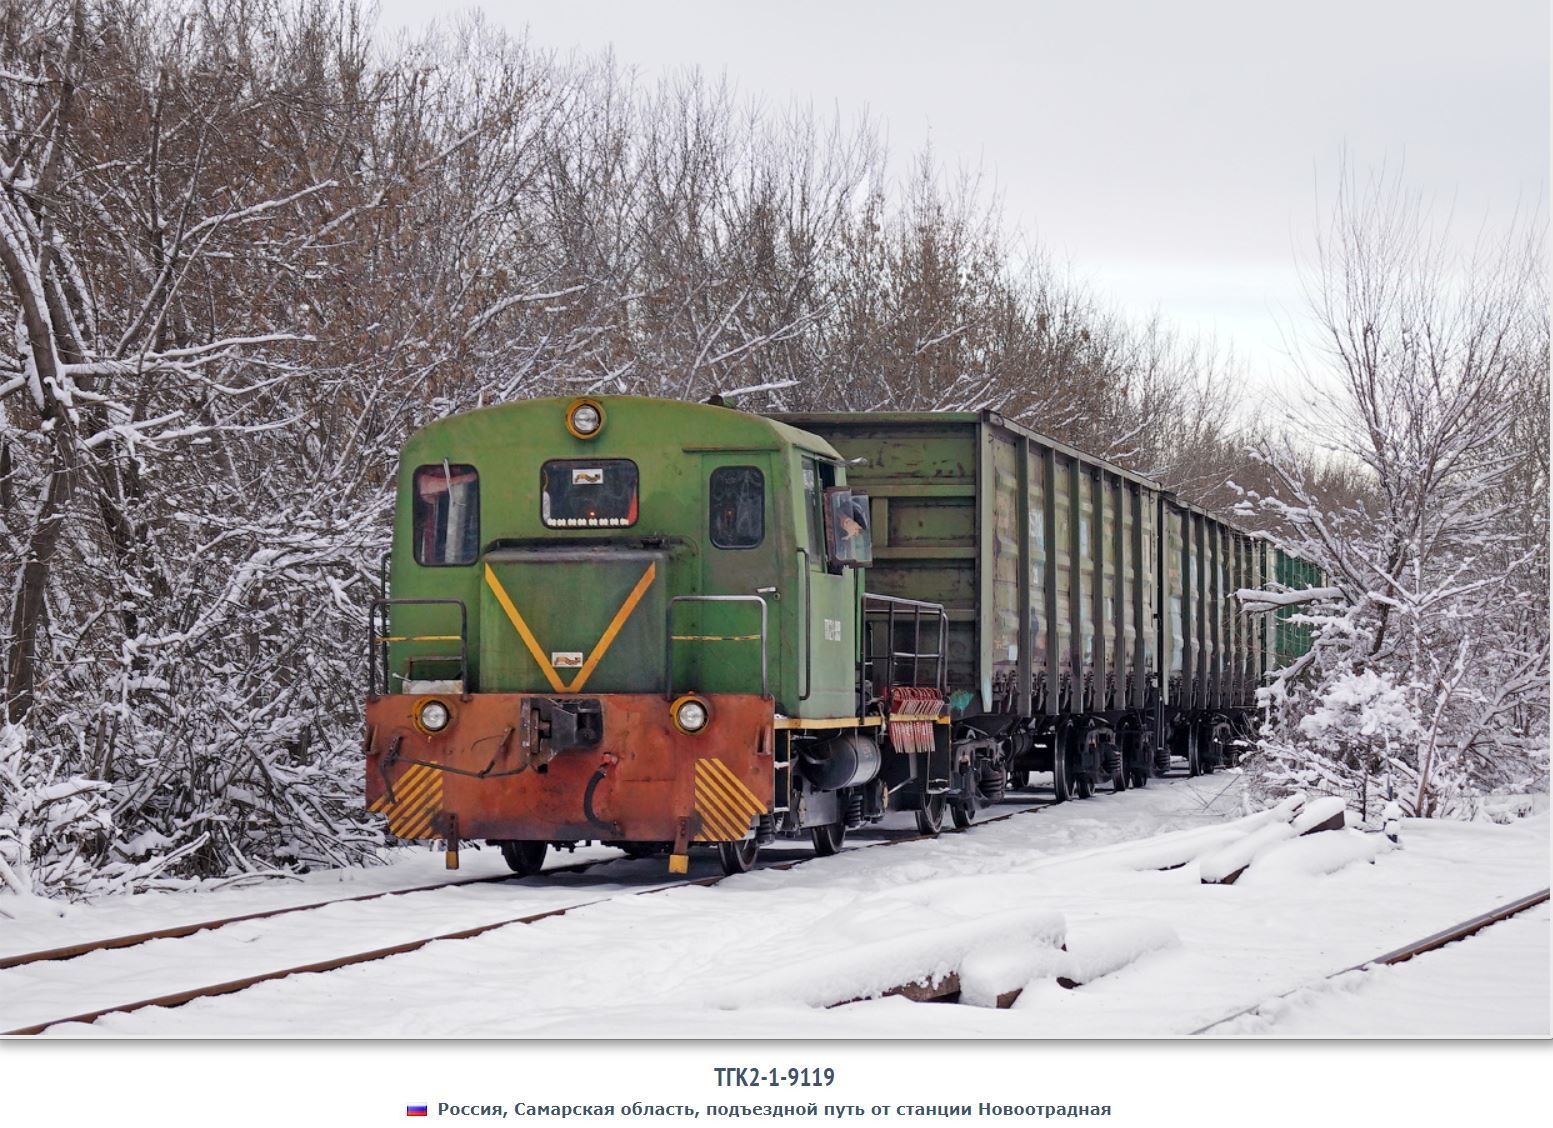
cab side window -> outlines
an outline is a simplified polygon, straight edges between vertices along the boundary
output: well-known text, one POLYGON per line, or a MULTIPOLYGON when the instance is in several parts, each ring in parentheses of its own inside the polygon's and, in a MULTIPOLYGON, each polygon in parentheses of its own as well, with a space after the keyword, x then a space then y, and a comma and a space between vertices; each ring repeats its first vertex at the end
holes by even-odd
POLYGON ((808 514, 810 565, 833 574, 841 574, 842 565, 833 561, 828 550, 827 492, 837 487, 838 466, 833 463, 805 456, 803 460, 803 477, 805 492, 805 504, 808 514))
POLYGON ((805 521, 807 530, 807 547, 810 565, 823 567, 825 560, 825 547, 823 505, 823 492, 826 482, 822 475, 821 464, 812 457, 804 456, 801 461, 804 492, 805 521))
POLYGON ((479 486, 477 470, 471 465, 443 463, 417 467, 412 478, 412 507, 415 561, 422 566, 453 566, 474 564, 479 552, 479 486))
POLYGON ((712 470, 709 485, 709 531, 711 543, 716 547, 724 549, 751 549, 761 544, 764 534, 764 476, 759 468, 751 466, 724 466, 712 470))

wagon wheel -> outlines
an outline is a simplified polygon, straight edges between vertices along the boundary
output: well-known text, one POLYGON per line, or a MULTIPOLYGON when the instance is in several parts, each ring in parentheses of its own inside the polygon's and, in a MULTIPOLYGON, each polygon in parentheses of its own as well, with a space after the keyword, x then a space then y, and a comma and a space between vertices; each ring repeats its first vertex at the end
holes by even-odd
POLYGON ((739 841, 719 843, 717 849, 723 873, 730 876, 747 872, 753 868, 760 849, 759 844, 754 836, 739 841))
POLYGON ((522 877, 533 876, 541 871, 548 847, 548 843, 541 841, 509 841, 500 842, 500 849, 502 856, 513 872, 522 877))
POLYGON ((962 830, 971 825, 980 799, 980 786, 975 768, 969 768, 959 775, 960 782, 959 797, 953 795, 947 796, 947 805, 951 820, 955 828, 962 830))
POLYGON ((1215 754, 1215 764, 1224 767, 1234 767, 1238 762, 1237 743, 1239 739, 1232 723, 1226 722, 1215 725, 1213 742, 1215 754))
POLYGON ((1110 777, 1111 793, 1119 794, 1128 788, 1127 767, 1125 757, 1120 747, 1114 743, 1108 743, 1102 746, 1105 750, 1102 755, 1102 764, 1110 767, 1110 777))
MULTIPOLYGON (((1075 791, 1078 799, 1087 799, 1095 794, 1098 784, 1097 778, 1088 771, 1084 770, 1075 774, 1076 787, 1075 791)), ((1099 733, 1091 732, 1084 736, 1084 747, 1086 752, 1098 752, 1099 733)), ((1085 763, 1092 761, 1098 757, 1091 755, 1085 755, 1080 762, 1081 769, 1085 763)), ((1102 758, 1101 769, 1105 766, 1102 758)))
POLYGON ((1193 725, 1189 733, 1188 768, 1189 776, 1205 775, 1210 774, 1215 770, 1214 751, 1211 746, 1212 742, 1211 731, 1206 725, 1193 725))
POLYGON ((811 827, 811 838, 816 855, 823 857, 833 856, 841 851, 845 839, 846 827, 844 821, 811 827))
POLYGON ((1130 785, 1137 788, 1145 788, 1153 772, 1153 765, 1155 761, 1152 739, 1147 733, 1139 733, 1134 744, 1134 754, 1128 768, 1130 785))
POLYGON ((1007 790, 1022 790, 1028 787, 1030 774, 1029 770, 1012 770, 1008 773, 1007 784, 1007 790))
POLYGON ((941 830, 944 811, 944 799, 942 793, 925 798, 921 807, 915 812, 918 831, 925 835, 937 835, 941 830))
POLYGON ((1079 774, 1077 766, 1062 746, 1066 742, 1059 737, 1053 741, 1057 745, 1053 758, 1053 779, 1054 801, 1060 803, 1077 797, 1077 778, 1079 774))
POLYGON ((1152 737, 1146 735, 1145 739, 1149 741, 1152 752, 1153 771, 1156 776, 1163 776, 1171 769, 1171 757, 1168 740, 1156 748, 1152 748, 1152 737))

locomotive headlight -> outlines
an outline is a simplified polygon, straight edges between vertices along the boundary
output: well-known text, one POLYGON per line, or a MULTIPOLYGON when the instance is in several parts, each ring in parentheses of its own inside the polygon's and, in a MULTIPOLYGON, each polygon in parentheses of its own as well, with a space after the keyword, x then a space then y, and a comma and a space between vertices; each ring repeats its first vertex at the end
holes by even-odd
POLYGON ((419 705, 416 716, 419 725, 425 732, 434 733, 441 731, 449 724, 451 717, 449 709, 443 702, 434 699, 423 702, 419 705))
POLYGON ((593 401, 583 400, 573 404, 568 410, 567 421, 568 430, 576 437, 585 439, 594 437, 601 429, 603 422, 603 414, 601 406, 593 401))
POLYGON ((676 727, 688 734, 695 734, 706 727, 709 717, 709 711, 706 703, 694 697, 684 697, 675 703, 673 710, 673 717, 676 727))

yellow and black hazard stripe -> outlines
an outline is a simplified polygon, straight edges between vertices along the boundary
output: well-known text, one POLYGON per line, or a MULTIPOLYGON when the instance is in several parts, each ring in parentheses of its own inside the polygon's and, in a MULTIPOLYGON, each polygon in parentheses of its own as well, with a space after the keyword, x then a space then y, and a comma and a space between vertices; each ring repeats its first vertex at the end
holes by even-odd
POLYGON ((412 765, 395 781, 392 803, 386 793, 369 806, 369 810, 375 813, 387 813, 390 832, 399 838, 414 839, 432 838, 432 820, 440 812, 443 800, 442 773, 436 769, 420 765, 412 765))
POLYGON ((717 759, 707 758, 696 760, 694 779, 694 809, 701 817, 701 828, 695 839, 704 842, 735 841, 745 838, 754 817, 765 812, 766 807, 727 766, 717 759))

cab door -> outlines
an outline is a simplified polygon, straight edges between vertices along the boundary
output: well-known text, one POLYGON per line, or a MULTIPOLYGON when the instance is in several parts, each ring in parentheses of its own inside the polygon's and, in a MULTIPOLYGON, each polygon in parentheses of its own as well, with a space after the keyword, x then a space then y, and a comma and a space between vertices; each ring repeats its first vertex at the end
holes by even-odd
MULTIPOLYGON (((731 450, 703 455, 700 475, 699 596, 760 597, 766 601, 765 649, 769 691, 776 693, 781 649, 780 624, 782 606, 778 600, 780 541, 770 454, 731 450)), ((676 689, 695 689, 708 693, 760 694, 762 685, 761 607, 754 600, 734 602, 686 600, 676 606, 673 618, 676 689)))
POLYGON ((827 558, 824 513, 825 490, 841 485, 839 466, 803 453, 799 486, 802 492, 799 505, 796 597, 802 601, 803 611, 795 617, 804 630, 799 643, 793 707, 803 717, 836 719, 857 715, 857 623, 861 586, 859 568, 830 564, 827 558))

